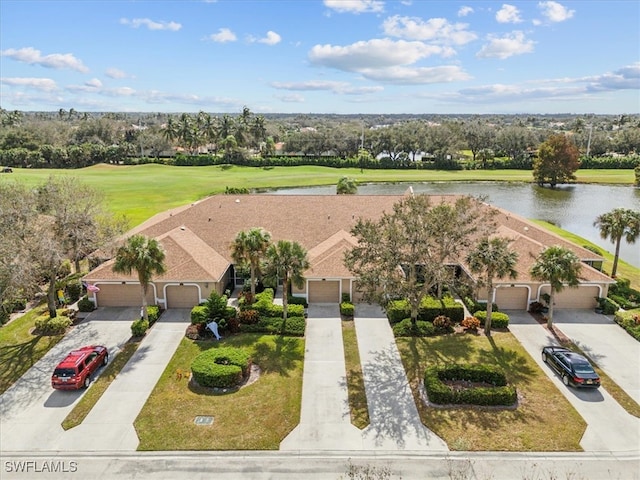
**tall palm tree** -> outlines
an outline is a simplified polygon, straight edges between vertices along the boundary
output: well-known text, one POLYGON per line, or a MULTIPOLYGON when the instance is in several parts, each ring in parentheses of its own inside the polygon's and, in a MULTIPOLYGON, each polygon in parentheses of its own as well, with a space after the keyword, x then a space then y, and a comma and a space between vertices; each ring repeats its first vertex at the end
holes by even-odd
POLYGON ((484 275, 478 283, 487 287, 488 296, 487 303, 487 313, 484 330, 486 335, 490 335, 491 327, 492 303, 495 290, 493 283, 494 278, 502 279, 508 276, 512 279, 517 278, 517 272, 515 269, 518 257, 517 252, 509 250, 509 239, 503 238, 494 238, 490 240, 486 238, 479 242, 476 246, 467 256, 467 262, 472 272, 484 275))
POLYGON ((142 235, 133 235, 127 239, 126 243, 117 250, 114 263, 112 270, 117 273, 130 274, 135 270, 141 287, 142 301, 142 314, 144 319, 148 321, 147 302, 146 297, 149 285, 154 274, 160 275, 167 270, 164 263, 165 255, 163 248, 156 239, 146 237, 142 235))
POLYGON ((261 228, 253 228, 247 232, 245 231, 239 231, 232 245, 232 257, 236 263, 250 266, 251 284, 251 291, 252 299, 255 295, 256 285, 256 277, 260 267, 260 263, 271 243, 271 237, 270 233, 261 228))
POLYGON ((553 310, 555 293, 561 291, 565 286, 576 287, 579 283, 579 276, 581 268, 581 262, 577 255, 570 250, 560 246, 552 246, 545 249, 539 254, 530 270, 531 276, 536 280, 550 283, 550 291, 549 308, 547 322, 547 326, 551 329, 553 320, 553 310))
POLYGON ((303 274, 310 266, 306 250, 298 243, 285 240, 281 240, 274 244, 270 245, 266 253, 267 258, 265 268, 265 272, 269 277, 283 280, 283 315, 285 322, 287 318, 288 300, 290 285, 293 284, 301 288, 304 284, 304 279, 303 274))
POLYGON ((627 243, 634 244, 636 240, 640 235, 640 211, 622 208, 617 208, 609 212, 601 215, 596 218, 594 225, 600 229, 600 234, 603 239, 610 239, 612 243, 615 243, 615 253, 611 276, 615 278, 617 270, 621 240, 624 237, 627 243))

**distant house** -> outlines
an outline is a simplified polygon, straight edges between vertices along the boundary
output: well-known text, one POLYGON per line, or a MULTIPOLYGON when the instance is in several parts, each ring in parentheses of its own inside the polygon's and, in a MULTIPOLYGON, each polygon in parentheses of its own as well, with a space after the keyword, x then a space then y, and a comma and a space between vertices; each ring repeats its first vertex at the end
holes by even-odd
MULTIPOLYGON (((402 195, 299 195, 218 195, 156 215, 131 231, 156 238, 166 251, 166 273, 153 278, 147 301, 168 308, 189 308, 205 300, 213 290, 222 294, 228 286, 245 282, 235 270, 230 247, 237 233, 255 227, 262 227, 271 233, 273 240, 287 239, 298 242, 307 250, 311 266, 305 273, 305 286, 293 292, 306 298, 311 303, 339 303, 342 293, 348 293, 356 302, 361 300, 356 277, 343 265, 344 252, 356 245, 356 239, 349 233, 359 218, 378 219, 384 211, 390 212, 402 195)), ((579 288, 566 288, 557 295, 555 308, 593 308, 596 304, 595 297, 605 297, 612 280, 594 267, 603 263, 601 257, 505 210, 486 205, 487 209, 496 209, 497 235, 511 238, 511 247, 519 253, 517 280, 496 281, 497 288, 494 300, 501 309, 527 309, 530 303, 549 291, 549 286, 532 279, 529 272, 535 256, 547 246, 561 245, 570 249, 583 261, 582 278, 579 288)), ((104 263, 85 276, 84 280, 99 287, 100 291, 90 295, 97 306, 135 306, 140 304, 139 285, 135 275, 125 276, 112 272, 112 260, 104 263)), ((458 265, 460 272, 474 278, 466 264, 458 265)), ((455 200, 455 196, 432 197, 434 202, 442 200, 455 200)), ((486 300, 486 292, 480 292, 480 298, 486 300)))

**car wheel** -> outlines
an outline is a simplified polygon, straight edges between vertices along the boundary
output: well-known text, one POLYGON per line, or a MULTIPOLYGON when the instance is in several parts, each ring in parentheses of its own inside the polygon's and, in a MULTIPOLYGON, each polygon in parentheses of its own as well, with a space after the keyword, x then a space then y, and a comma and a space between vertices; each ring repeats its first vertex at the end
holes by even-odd
POLYGON ((108 353, 107 353, 104 358, 103 361, 103 365, 107 365, 108 361, 108 357, 109 357, 108 353))
POLYGON ((569 386, 569 378, 566 374, 564 375, 563 376, 563 381, 564 385, 569 386))
POLYGON ((547 354, 544 352, 542 352, 542 358, 543 362, 547 363, 547 354))
POLYGON ((88 388, 91 382, 91 380, 89 376, 88 375, 85 379, 83 384, 84 388, 88 388))

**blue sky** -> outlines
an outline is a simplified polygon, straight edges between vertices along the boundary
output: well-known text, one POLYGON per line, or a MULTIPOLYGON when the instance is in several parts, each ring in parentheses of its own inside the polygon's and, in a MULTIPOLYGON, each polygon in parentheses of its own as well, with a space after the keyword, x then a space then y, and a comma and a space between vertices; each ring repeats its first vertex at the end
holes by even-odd
POLYGON ((197 1, 51 0, 0 0, 0 106, 6 110, 49 111, 73 108, 77 111, 130 111, 239 113, 245 105, 255 113, 419 114, 424 113, 592 113, 601 114, 640 113, 640 4, 637 0, 537 1, 319 0, 201 0, 197 1))

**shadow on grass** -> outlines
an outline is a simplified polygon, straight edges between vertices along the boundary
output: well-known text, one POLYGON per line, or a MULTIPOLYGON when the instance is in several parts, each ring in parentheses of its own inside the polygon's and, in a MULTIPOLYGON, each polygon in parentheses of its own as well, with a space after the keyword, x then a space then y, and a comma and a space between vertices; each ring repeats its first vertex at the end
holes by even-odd
POLYGON ((30 368, 54 345, 59 342, 63 335, 57 336, 34 336, 31 340, 17 344, 0 347, 0 393, 4 393, 20 376, 30 368))

